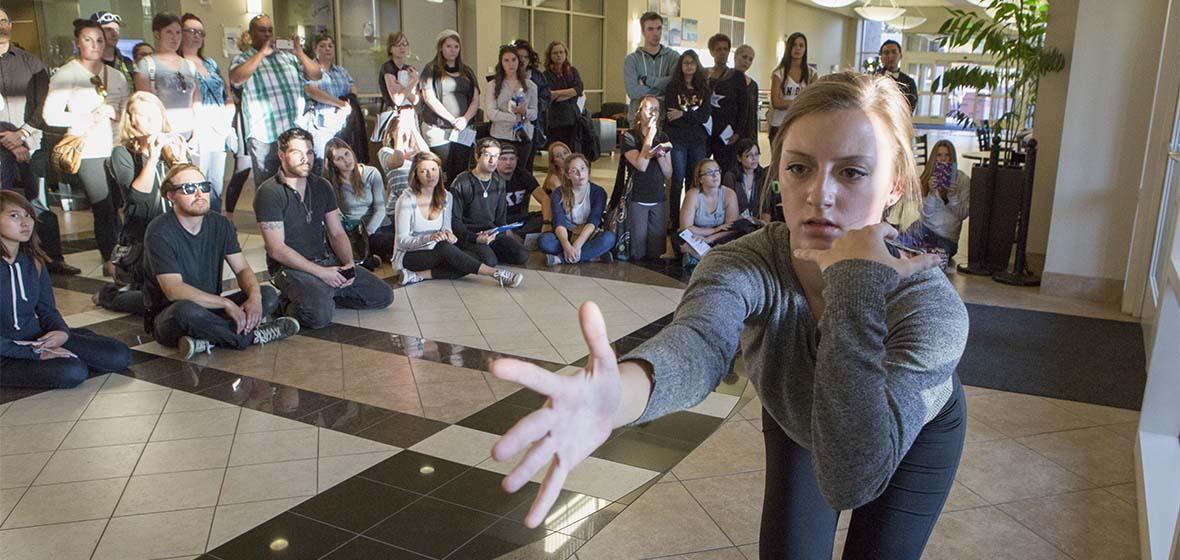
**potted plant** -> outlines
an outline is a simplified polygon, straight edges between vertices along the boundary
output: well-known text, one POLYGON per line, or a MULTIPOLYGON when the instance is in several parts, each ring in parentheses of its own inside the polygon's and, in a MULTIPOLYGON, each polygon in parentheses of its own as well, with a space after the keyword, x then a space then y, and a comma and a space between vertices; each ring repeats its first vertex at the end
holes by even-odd
MULTIPOLYGON (((1018 133, 1031 125, 1040 77, 1064 69, 1065 57, 1059 50, 1044 44, 1048 20, 1048 0, 992 0, 986 7, 986 14, 958 9, 947 9, 952 16, 940 26, 941 42, 946 47, 970 46, 994 57, 994 67, 964 66, 949 69, 933 82, 933 93, 948 93, 963 89, 984 90, 1003 96, 1004 102, 1000 114, 992 116, 983 136, 1001 148, 997 166, 991 167, 990 162, 974 166, 971 183, 968 264, 958 266, 961 272, 973 274, 990 274, 1007 268, 1021 214, 1027 211, 1027 201, 1031 196, 1031 169, 1020 169, 1025 157, 1019 153, 1018 133)), ((980 124, 958 107, 950 112, 964 128, 978 128, 980 124)))

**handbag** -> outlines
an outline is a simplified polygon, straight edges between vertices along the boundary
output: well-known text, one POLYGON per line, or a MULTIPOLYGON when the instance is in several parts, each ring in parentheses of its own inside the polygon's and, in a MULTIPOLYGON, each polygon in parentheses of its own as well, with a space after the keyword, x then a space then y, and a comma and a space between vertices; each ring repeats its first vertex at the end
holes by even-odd
POLYGON ((85 136, 75 134, 67 133, 54 147, 51 154, 51 161, 55 169, 62 174, 75 174, 78 172, 82 158, 82 154, 85 143, 85 136))
POLYGON ((117 283, 125 285, 138 286, 144 282, 145 276, 143 265, 144 255, 144 244, 124 238, 112 249, 111 260, 115 267, 115 279, 117 283))

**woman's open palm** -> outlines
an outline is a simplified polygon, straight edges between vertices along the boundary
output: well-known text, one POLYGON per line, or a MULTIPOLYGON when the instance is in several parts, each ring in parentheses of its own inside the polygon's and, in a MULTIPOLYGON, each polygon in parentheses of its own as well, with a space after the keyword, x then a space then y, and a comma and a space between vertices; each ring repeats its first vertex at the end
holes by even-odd
POLYGON ((518 464, 504 479, 502 487, 509 492, 516 492, 540 469, 548 463, 549 469, 525 520, 525 525, 531 528, 539 525, 555 502, 569 472, 606 441, 613 427, 613 420, 621 400, 621 382, 615 354, 609 342, 604 321, 598 307, 592 302, 585 302, 578 311, 581 328, 590 352, 588 366, 571 375, 563 376, 529 363, 511 359, 500 359, 492 363, 491 371, 497 378, 518 383, 548 397, 544 405, 521 420, 498 440, 492 450, 492 459, 504 461, 528 449, 518 464))

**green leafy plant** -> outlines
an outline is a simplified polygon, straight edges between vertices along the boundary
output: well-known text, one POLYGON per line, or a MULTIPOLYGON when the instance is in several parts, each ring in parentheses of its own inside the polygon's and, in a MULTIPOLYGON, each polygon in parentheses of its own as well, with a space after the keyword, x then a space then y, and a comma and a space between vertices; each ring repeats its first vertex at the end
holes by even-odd
MULTIPOLYGON (((948 9, 952 17, 944 22, 939 30, 941 45, 952 48, 967 46, 995 56, 994 68, 963 66, 950 69, 933 82, 933 93, 947 93, 962 89, 987 90, 1005 96, 1004 112, 992 119, 992 132, 999 135, 1004 146, 1014 146, 1017 131, 1030 124, 1037 97, 1039 81, 1042 76, 1062 70, 1065 65, 1065 56, 1058 49, 1044 45, 1048 19, 1049 0, 994 0, 986 7, 988 15, 957 9, 948 9)), ((973 118, 956 108, 949 113, 965 128, 974 128, 979 125, 973 118)))

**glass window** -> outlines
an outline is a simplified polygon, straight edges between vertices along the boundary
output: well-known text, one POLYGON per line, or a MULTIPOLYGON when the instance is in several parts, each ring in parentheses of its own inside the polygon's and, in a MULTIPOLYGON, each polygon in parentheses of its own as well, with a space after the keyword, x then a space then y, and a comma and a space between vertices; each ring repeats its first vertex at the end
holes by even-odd
POLYGON ((572 10, 576 12, 600 15, 603 15, 603 0, 573 0, 573 5, 572 10))
POLYGON ((732 16, 734 7, 734 0, 721 0, 720 5, 720 15, 728 15, 732 16))
POLYGON ((502 7, 501 12, 501 44, 508 44, 519 38, 530 36, 530 11, 525 9, 502 7))
POLYGON ((574 43, 571 47, 572 53, 571 59, 577 67, 582 79, 585 89, 602 89, 602 67, 599 63, 603 49, 603 19, 581 16, 573 16, 573 31, 574 43))
POLYGON ((569 10, 569 0, 534 0, 534 4, 536 7, 557 9, 564 10, 569 10))
POLYGON ((385 48, 387 34, 401 28, 399 2, 389 1, 375 4, 370 0, 340 0, 341 31, 337 54, 340 65, 347 69, 355 81, 358 93, 375 93, 379 91, 377 81, 380 67, 388 58, 385 48))
MULTIPOLYGON (((570 44, 569 16, 565 13, 558 13, 539 11, 534 11, 535 28, 531 40, 534 46, 534 50, 542 51, 552 41, 559 40, 570 44)), ((525 38, 529 35, 520 35, 519 37, 525 38)), ((572 55, 581 50, 577 49, 572 55)), ((577 48, 571 46, 572 50, 577 48)))
POLYGON ((733 8, 732 15, 739 18, 745 18, 745 0, 733 0, 733 8))

